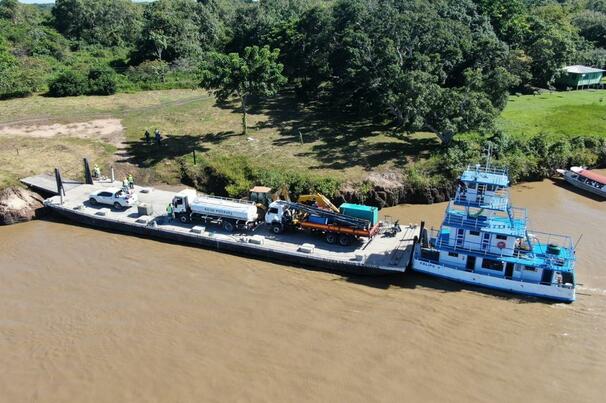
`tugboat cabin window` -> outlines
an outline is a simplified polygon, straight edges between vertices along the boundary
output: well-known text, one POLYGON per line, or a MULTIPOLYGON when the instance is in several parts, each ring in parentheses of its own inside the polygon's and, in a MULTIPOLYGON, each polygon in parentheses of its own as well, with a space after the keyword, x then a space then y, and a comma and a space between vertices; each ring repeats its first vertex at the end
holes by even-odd
POLYGON ((271 208, 270 208, 268 212, 271 214, 276 214, 278 213, 278 209, 275 207, 271 208))
POLYGON ((496 235, 496 239, 501 240, 507 240, 507 236, 503 235, 496 235))
POLYGON ((458 257, 459 255, 458 253, 450 252, 449 251, 448 256, 453 257, 458 257))
POLYGON ((481 266, 482 268, 492 270, 502 271, 503 267, 503 262, 498 261, 484 258, 481 266))
POLYGON ((472 236, 479 236, 480 234, 480 232, 478 231, 469 231, 469 234, 472 236))
POLYGON ((537 271, 536 267, 530 266, 524 266, 524 270, 528 271, 535 272, 537 271))

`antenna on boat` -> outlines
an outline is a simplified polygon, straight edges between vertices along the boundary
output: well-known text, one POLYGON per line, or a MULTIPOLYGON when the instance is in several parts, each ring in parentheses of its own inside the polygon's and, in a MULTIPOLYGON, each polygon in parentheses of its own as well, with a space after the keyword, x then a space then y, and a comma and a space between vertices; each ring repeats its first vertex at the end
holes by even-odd
POLYGON ((489 168, 491 163, 492 158, 493 144, 489 142, 485 150, 486 154, 486 168, 489 168))

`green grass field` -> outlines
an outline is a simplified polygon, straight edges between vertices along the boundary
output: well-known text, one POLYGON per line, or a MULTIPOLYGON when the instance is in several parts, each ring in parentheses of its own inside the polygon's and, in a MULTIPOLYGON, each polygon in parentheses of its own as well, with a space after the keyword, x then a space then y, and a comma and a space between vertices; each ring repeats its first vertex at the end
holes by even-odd
MULTIPOLYGON (((50 170, 55 164, 67 171, 79 170, 80 157, 86 156, 104 165, 124 163, 139 170, 151 182, 177 183, 181 177, 179 158, 184 157, 190 160, 192 151, 196 150, 200 159, 220 161, 223 168, 231 158, 244 156, 255 165, 283 170, 288 169, 345 181, 360 182, 371 172, 400 171, 414 160, 424 159, 437 149, 439 143, 433 134, 419 133, 409 136, 396 136, 379 123, 359 120, 355 117, 336 113, 321 114, 297 102, 288 94, 254 105, 249 117, 249 132, 247 137, 241 135, 241 117, 237 105, 217 105, 212 96, 201 90, 166 90, 98 97, 50 98, 37 96, 0 102, 0 128, 5 127, 5 134, 0 134, 0 187, 15 183, 17 178, 50 170), (114 149, 94 138, 69 138, 65 137, 37 138, 11 135, 10 128, 17 126, 34 129, 40 125, 59 123, 67 124, 106 118, 120 119, 124 128, 123 143, 112 157, 114 149), (165 138, 163 148, 144 144, 142 139, 145 129, 152 131, 158 127, 165 138)), ((504 131, 518 137, 528 137, 540 134, 559 136, 589 135, 606 136, 606 91, 577 91, 551 93, 533 96, 512 96, 497 125, 504 131)))
POLYGON ((606 90, 583 90, 585 91, 557 92, 538 95, 518 96, 510 96, 508 104, 497 124, 503 131, 514 136, 528 137, 540 134, 573 136, 577 135, 606 136, 606 90))

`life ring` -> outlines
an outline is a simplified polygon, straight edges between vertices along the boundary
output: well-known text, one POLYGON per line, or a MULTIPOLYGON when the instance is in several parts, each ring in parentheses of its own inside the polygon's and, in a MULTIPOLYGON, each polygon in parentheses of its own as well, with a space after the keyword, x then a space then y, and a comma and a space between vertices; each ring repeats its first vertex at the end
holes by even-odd
POLYGON ((500 249, 504 249, 506 247, 506 243, 504 241, 500 241, 497 243, 497 247, 500 249))

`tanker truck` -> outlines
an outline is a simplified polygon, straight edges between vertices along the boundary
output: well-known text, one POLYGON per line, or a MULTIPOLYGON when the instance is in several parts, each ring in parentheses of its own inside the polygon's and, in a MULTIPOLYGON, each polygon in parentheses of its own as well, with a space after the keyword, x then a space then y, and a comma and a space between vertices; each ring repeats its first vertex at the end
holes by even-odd
POLYGON ((197 195, 196 191, 192 189, 186 189, 176 194, 172 201, 173 210, 176 219, 183 223, 195 222, 210 223, 221 226, 226 232, 232 232, 236 229, 250 229, 255 227, 259 222, 259 215, 257 206, 254 202, 208 195, 197 195))

